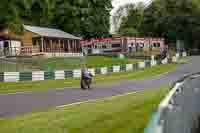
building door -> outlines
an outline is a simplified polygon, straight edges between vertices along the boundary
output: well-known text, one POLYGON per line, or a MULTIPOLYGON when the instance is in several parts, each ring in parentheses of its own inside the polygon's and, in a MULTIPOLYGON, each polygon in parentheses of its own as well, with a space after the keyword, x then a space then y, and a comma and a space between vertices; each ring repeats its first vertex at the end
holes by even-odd
POLYGON ((8 41, 4 41, 4 54, 6 57, 9 53, 9 42, 8 41))

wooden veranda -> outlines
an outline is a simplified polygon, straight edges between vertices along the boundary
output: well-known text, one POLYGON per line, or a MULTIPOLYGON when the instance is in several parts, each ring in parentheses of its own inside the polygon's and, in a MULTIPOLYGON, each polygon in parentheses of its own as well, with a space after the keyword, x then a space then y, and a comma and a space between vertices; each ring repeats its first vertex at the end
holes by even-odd
POLYGON ((58 38, 44 37, 35 37, 37 38, 33 38, 33 47, 37 47, 38 45, 39 51, 40 52, 57 53, 63 52, 68 53, 79 53, 81 50, 81 45, 79 41, 79 40, 66 39, 62 38, 58 38))

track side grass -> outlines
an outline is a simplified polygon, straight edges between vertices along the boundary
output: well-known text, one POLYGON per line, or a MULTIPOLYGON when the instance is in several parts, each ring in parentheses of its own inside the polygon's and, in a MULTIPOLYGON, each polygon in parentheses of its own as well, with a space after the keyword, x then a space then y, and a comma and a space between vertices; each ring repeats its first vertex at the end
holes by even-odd
MULTIPOLYGON (((35 60, 35 61, 37 65, 40 69, 44 70, 48 69, 49 70, 57 70, 70 69, 79 68, 81 67, 81 63, 83 63, 83 60, 80 58, 48 58, 50 59, 45 59, 38 62, 38 60, 35 60)), ((102 67, 116 65, 124 64, 135 63, 140 61, 142 60, 136 59, 129 59, 131 58, 123 59, 119 59, 110 57, 102 56, 88 56, 85 61, 88 67, 92 68, 97 67, 102 67)))
POLYGON ((108 98, 91 102, 83 103, 79 105, 74 105, 56 109, 52 109, 46 112, 43 112, 27 114, 23 116, 19 116, 15 118, 10 118, 0 119, 0 132, 5 133, 142 133, 147 123, 151 113, 157 106, 167 91, 166 87, 162 87, 159 89, 148 89, 142 92, 134 94, 128 94, 120 97, 108 98))
POLYGON ((47 71, 62 70, 69 69, 80 68, 82 63, 86 63, 88 67, 94 68, 95 67, 110 66, 114 65, 127 64, 135 63, 141 61, 143 61, 142 60, 130 58, 122 59, 115 58, 103 56, 87 56, 86 59, 85 59, 78 57, 70 57, 66 58, 60 57, 46 58, 42 56, 34 56, 31 58, 25 58, 21 57, 16 59, 9 59, 9 61, 1 61, 0 59, 0 72, 7 72, 26 71, 33 71, 40 70, 47 71))

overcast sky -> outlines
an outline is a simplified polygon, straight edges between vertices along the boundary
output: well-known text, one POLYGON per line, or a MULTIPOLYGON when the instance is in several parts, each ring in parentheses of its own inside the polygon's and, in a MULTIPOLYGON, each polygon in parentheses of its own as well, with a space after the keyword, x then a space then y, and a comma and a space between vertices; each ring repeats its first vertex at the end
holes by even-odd
POLYGON ((116 7, 117 7, 124 4, 129 3, 142 2, 148 1, 146 0, 113 0, 113 6, 116 7))
MULTIPOLYGON (((130 3, 134 3, 143 2, 146 4, 148 3, 148 4, 153 0, 113 0, 112 3, 112 4, 114 8, 111 12, 111 15, 113 15, 113 14, 119 7, 120 6, 130 3)), ((110 29, 111 27, 110 31, 111 33, 115 31, 116 31, 116 25, 114 25, 112 16, 111 18, 111 25, 110 29)))
POLYGON ((114 8, 112 12, 116 10, 119 6, 129 3, 135 3, 142 2, 147 3, 152 0, 113 0, 113 2, 112 3, 114 8))

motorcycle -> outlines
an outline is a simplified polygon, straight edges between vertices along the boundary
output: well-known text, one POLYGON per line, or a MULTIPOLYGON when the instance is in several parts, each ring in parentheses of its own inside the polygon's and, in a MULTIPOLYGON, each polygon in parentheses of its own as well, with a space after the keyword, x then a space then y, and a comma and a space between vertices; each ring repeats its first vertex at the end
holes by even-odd
POLYGON ((93 75, 91 74, 90 73, 90 77, 86 77, 82 76, 81 81, 81 88, 85 90, 86 89, 91 89, 92 79, 93 75))

